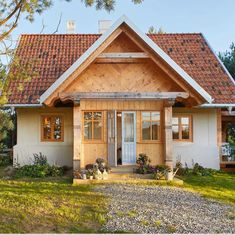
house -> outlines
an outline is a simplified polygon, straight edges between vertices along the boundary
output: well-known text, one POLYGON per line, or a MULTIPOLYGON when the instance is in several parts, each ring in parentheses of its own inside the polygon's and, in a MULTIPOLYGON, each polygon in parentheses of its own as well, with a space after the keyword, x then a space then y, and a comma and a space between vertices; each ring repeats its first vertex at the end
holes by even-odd
POLYGON ((22 35, 16 53, 23 67, 30 61, 34 61, 32 78, 28 81, 18 80, 10 82, 9 86, 10 94, 8 100, 8 106, 15 108, 17 115, 17 143, 14 147, 14 162, 22 165, 30 163, 33 153, 41 152, 47 156, 49 163, 84 168, 86 164, 93 163, 97 157, 105 157, 111 166, 135 164, 137 155, 144 152, 151 158, 152 164, 166 164, 172 167, 178 160, 191 166, 194 161, 204 166, 217 169, 227 166, 233 167, 235 161, 222 159, 221 146, 226 139, 226 133, 227 125, 235 120, 233 108, 235 104, 235 83, 202 34, 143 34, 126 16, 119 18, 104 34, 84 34, 22 35), (17 89, 23 84, 24 90, 17 89))

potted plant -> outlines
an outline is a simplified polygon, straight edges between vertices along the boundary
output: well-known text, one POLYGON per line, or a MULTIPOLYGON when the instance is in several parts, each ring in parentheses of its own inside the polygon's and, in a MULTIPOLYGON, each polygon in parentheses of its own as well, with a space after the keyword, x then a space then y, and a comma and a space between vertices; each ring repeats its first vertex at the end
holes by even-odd
POLYGON ((87 178, 91 180, 93 179, 93 175, 94 173, 93 169, 88 169, 87 172, 87 178))

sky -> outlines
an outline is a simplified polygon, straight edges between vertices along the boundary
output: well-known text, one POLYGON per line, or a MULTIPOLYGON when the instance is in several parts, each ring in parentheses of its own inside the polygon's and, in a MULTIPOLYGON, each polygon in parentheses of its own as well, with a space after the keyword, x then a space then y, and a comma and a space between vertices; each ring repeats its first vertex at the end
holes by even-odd
POLYGON ((86 8, 81 2, 81 0, 72 0, 69 2, 62 0, 54 0, 53 6, 41 15, 36 15, 34 22, 30 23, 21 17, 18 28, 14 31, 13 36, 16 40, 20 34, 35 33, 40 33, 42 26, 42 20, 46 26, 43 33, 52 33, 56 30, 60 16, 62 13, 61 23, 59 27, 58 33, 66 33, 66 22, 69 20, 74 20, 76 24, 76 33, 98 33, 98 20, 112 20, 114 23, 118 18, 124 14, 143 32, 147 32, 150 26, 157 28, 161 27, 166 33, 186 33, 201 32, 209 42, 213 49, 217 52, 227 50, 231 42, 235 42, 235 0, 145 0, 141 5, 135 5, 129 0, 116 0, 115 12, 107 13, 105 10, 97 11, 93 8, 86 8))

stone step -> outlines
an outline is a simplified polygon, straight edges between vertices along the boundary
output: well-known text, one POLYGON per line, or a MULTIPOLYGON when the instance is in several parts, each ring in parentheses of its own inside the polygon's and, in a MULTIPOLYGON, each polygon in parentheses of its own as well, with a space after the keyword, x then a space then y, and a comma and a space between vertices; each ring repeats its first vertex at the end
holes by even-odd
POLYGON ((142 175, 144 174, 127 173, 119 173, 115 172, 117 173, 111 173, 108 175, 108 179, 111 180, 121 180, 136 179, 151 179, 153 178, 152 174, 148 174, 142 175))
POLYGON ((111 169, 111 173, 133 173, 135 171, 136 167, 136 165, 130 165, 128 166, 122 166, 112 167, 111 169))

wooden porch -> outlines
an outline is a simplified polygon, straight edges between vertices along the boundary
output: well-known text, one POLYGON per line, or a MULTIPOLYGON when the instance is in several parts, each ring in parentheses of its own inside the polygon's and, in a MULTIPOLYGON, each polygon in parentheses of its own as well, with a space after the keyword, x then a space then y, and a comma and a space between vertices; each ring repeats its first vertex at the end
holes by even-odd
MULTIPOLYGON (((172 107, 176 99, 189 97, 187 93, 181 92, 131 93, 120 93, 122 92, 110 93, 79 93, 61 94, 61 99, 66 100, 72 100, 75 104, 73 110, 74 136, 74 169, 83 168, 88 164, 94 163, 96 158, 101 157, 105 158, 111 166, 118 166, 117 155, 117 150, 118 132, 121 131, 121 137, 125 133, 119 129, 123 129, 118 124, 118 116, 122 116, 126 114, 132 114, 136 120, 133 124, 136 135, 133 140, 135 147, 131 153, 133 156, 133 161, 122 161, 122 165, 136 164, 136 157, 140 153, 147 153, 151 158, 153 164, 165 164, 173 168, 172 141, 172 107), (103 129, 101 141, 85 141, 84 134, 81 130, 84 130, 84 125, 83 114, 90 111, 94 112, 98 112, 102 113, 102 121, 103 129), (142 112, 158 112, 160 116, 159 123, 159 138, 155 141, 144 141, 141 137, 142 116, 141 115, 142 112)), ((122 141, 122 154, 125 153, 122 141)), ((125 166, 122 171, 129 168, 125 166)))

